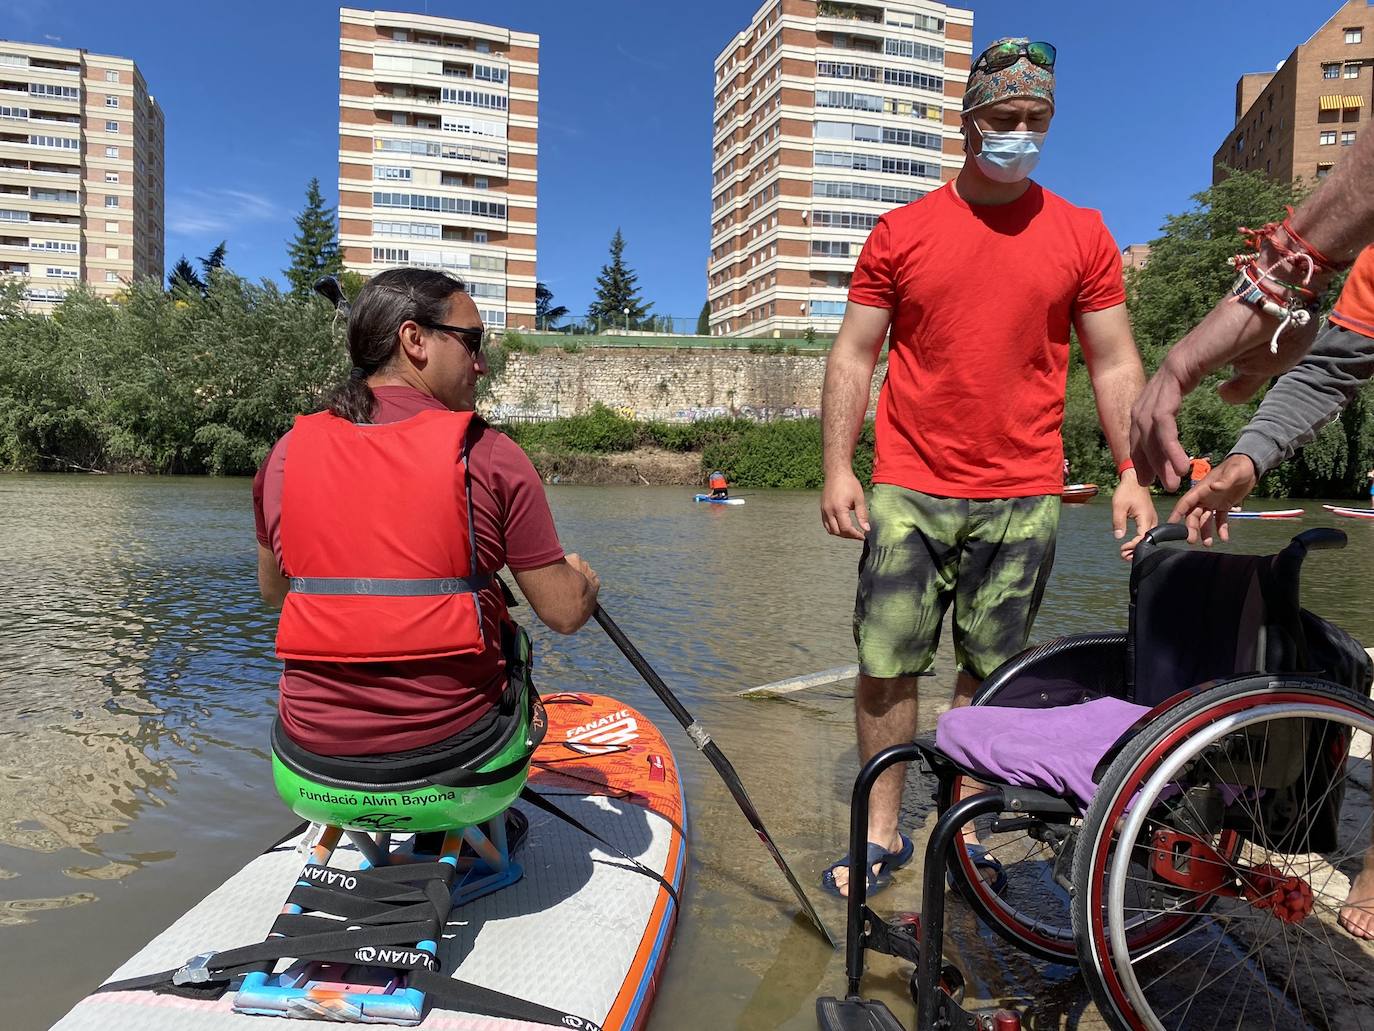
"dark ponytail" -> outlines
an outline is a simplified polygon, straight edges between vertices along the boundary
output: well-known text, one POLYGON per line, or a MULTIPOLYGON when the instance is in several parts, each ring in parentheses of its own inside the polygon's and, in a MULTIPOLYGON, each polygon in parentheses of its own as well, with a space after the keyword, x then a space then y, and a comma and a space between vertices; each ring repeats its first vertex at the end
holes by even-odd
POLYGON ((407 321, 428 324, 445 322, 449 300, 453 294, 466 291, 462 281, 437 271, 414 268, 394 268, 380 273, 368 281, 353 304, 349 318, 347 336, 349 353, 353 366, 347 379, 328 394, 325 400, 326 407, 335 415, 356 423, 370 423, 376 399, 366 379, 395 360, 398 344, 398 330, 407 321))

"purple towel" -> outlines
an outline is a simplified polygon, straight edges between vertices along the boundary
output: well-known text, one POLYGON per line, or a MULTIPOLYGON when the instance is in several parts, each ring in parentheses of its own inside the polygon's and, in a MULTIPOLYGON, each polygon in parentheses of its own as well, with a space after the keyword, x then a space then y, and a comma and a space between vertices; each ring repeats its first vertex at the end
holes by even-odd
POLYGON ((1069 797, 1085 807, 1096 788, 1092 772, 1113 743, 1149 708, 1107 696, 1079 704, 1040 709, 987 706, 970 706, 953 709, 941 716, 937 722, 936 747, 960 765, 1013 785, 1036 788, 1061 797, 1069 797))

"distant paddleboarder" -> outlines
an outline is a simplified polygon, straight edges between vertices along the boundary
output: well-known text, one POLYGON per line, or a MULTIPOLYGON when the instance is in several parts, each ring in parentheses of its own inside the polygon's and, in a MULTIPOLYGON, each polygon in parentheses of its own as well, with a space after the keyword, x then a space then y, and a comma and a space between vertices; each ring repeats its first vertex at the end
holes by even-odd
POLYGON ((718 470, 711 472, 708 483, 709 482, 710 497, 713 499, 727 499, 729 495, 728 482, 722 471, 718 470))

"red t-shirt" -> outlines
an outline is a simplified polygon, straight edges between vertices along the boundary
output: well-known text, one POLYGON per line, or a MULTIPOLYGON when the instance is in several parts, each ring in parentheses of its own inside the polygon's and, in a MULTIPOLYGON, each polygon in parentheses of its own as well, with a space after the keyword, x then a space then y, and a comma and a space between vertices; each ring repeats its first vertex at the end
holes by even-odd
POLYGON ((1364 249, 1358 256, 1329 318, 1330 322, 1349 330, 1368 337, 1374 337, 1374 245, 1364 249))
POLYGON ((878 401, 874 480, 936 495, 966 498, 1014 497, 1062 493, 1062 422, 1071 325, 1076 316, 1125 302, 1121 257, 1098 212, 1076 207, 1034 183, 1018 201, 1000 206, 969 206, 949 184, 880 218, 858 259, 848 296, 850 301, 892 311, 888 373, 878 401))
MULTIPOLYGON (((370 755, 402 751, 441 741, 472 724, 498 701, 505 686, 505 662, 496 648, 478 655, 368 664, 286 661, 280 682, 279 714, 291 739, 312 752, 333 755, 370 755)), ((511 439, 474 420, 468 466, 479 572, 496 573, 505 565, 514 570, 532 569, 561 560, 564 555, 541 482, 527 456, 511 439)), ((253 496, 258 540, 281 560, 280 526, 283 473, 290 432, 278 441, 254 479, 253 496)), ((407 386, 374 388, 379 404, 373 420, 378 423, 401 421, 427 409, 443 409, 441 402, 407 386)), ((499 589, 494 584, 479 593, 485 640, 499 642, 499 589)), ((462 474, 455 454, 455 477, 462 474)))

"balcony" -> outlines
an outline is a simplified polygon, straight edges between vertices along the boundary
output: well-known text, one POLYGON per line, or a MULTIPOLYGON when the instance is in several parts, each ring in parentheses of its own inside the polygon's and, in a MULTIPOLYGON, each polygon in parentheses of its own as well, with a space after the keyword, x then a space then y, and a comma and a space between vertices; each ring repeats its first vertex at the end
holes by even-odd
POLYGON ((822 0, 817 6, 817 17, 878 25, 883 23, 884 9, 880 7, 871 7, 861 4, 837 2, 830 0, 822 0))

